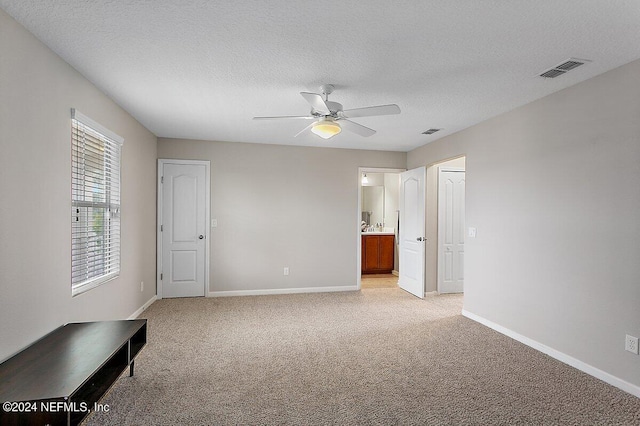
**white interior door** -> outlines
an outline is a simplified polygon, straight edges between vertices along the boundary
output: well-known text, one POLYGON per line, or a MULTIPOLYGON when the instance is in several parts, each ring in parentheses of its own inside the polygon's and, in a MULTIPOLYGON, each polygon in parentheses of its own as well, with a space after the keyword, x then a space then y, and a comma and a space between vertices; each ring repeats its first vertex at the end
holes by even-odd
POLYGON ((426 167, 421 167, 401 173, 400 178, 400 186, 399 207, 400 213, 399 236, 399 248, 400 252, 399 267, 399 279, 398 283, 401 288, 420 298, 424 298, 425 264, 425 195, 426 167))
POLYGON ((465 172, 461 169, 448 169, 439 169, 438 198, 438 293, 458 293, 463 292, 464 274, 465 204, 465 172))
POLYGON ((204 164, 181 164, 164 162, 162 166, 161 185, 162 200, 160 220, 162 252, 160 276, 159 296, 163 298, 180 297, 193 297, 205 295, 207 239, 208 205, 207 187, 208 189, 208 167, 204 164))

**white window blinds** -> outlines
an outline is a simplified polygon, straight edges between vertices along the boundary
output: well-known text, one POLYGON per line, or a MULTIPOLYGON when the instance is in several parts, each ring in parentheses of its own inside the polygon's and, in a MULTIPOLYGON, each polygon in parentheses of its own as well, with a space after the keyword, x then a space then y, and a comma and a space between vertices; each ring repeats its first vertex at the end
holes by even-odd
POLYGON ((72 238, 72 295, 79 294, 118 276, 120 269, 120 170, 122 138, 75 110, 72 110, 72 238))

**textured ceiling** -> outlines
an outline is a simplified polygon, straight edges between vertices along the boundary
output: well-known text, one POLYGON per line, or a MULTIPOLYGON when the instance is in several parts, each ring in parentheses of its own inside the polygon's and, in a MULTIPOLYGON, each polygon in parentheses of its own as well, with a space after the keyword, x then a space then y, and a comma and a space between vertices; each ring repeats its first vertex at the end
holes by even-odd
POLYGON ((629 62, 640 57, 640 1, 556 0, 381 1, 308 1, 264 0, 260 1, 80 0, 0 0, 1 7, 158 136, 228 141, 407 151, 629 62), (307 125, 306 121, 263 122, 251 120, 254 115, 306 115, 310 108, 298 92, 313 91, 326 82, 337 86, 330 100, 342 103, 346 109, 396 102, 402 110, 401 115, 361 118, 352 120, 379 131, 375 136, 364 138, 345 131, 326 141, 310 133, 294 138, 295 134, 307 125), (594 61, 554 80, 544 79, 536 75, 572 56, 594 61), (431 136, 420 134, 431 127, 445 129, 431 136))

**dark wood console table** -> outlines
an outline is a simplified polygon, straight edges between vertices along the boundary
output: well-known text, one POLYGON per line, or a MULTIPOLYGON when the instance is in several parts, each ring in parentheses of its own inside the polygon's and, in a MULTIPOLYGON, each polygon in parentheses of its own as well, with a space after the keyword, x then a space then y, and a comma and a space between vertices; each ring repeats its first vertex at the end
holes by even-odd
POLYGON ((0 365, 0 403, 4 404, 0 411, 0 425, 78 425, 91 411, 100 406, 95 405, 128 366, 132 377, 134 372, 134 358, 146 343, 147 319, 78 323, 70 323, 56 329, 0 365))

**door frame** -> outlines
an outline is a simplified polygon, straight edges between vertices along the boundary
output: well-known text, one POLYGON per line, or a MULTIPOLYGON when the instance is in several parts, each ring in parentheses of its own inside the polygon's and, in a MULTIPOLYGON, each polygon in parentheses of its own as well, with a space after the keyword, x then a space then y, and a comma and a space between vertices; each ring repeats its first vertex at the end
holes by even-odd
POLYGON ((162 284, 161 275, 163 268, 162 262, 163 258, 162 235, 161 231, 163 204, 162 177, 165 164, 190 165, 205 165, 205 238, 206 242, 205 247, 205 256, 204 297, 210 297, 209 277, 210 269, 210 215, 210 160, 193 160, 171 159, 158 159, 157 174, 157 224, 156 222, 157 234, 156 238, 157 244, 156 262, 157 266, 156 286, 156 294, 158 299, 162 299, 162 284))
MULTIPOLYGON (((436 290, 438 294, 442 294, 441 290, 442 282, 442 270, 443 266, 442 264, 444 255, 443 230, 443 224, 440 207, 441 205, 441 190, 442 172, 460 172, 465 173, 466 178, 466 169, 461 167, 439 166, 438 167, 437 197, 437 240, 436 263, 436 290)), ((463 210, 463 215, 465 215, 465 225, 466 223, 466 211, 463 210)), ((461 230, 465 235, 466 228, 461 230)), ((466 198, 465 200, 465 210, 466 208, 466 198)))
POLYGON ((361 290, 361 278, 362 276, 361 271, 362 253, 361 246, 362 242, 361 239, 362 237, 360 228, 360 224, 362 220, 362 183, 361 181, 363 173, 395 173, 399 174, 407 170, 406 169, 400 168, 387 168, 365 167, 358 167, 357 194, 358 194, 357 205, 357 219, 355 228, 357 231, 357 256, 356 287, 356 291, 361 290))

